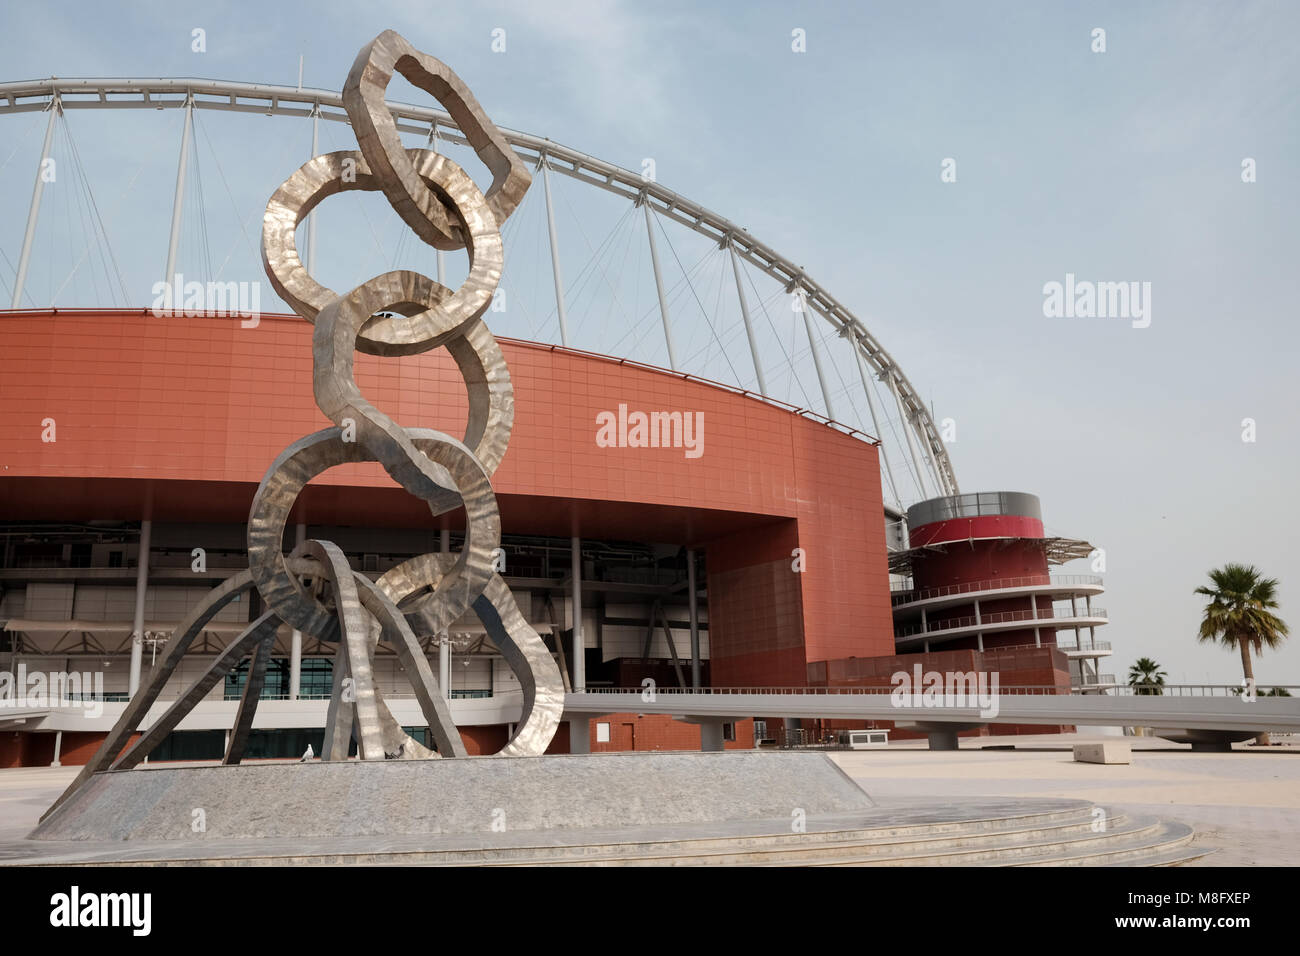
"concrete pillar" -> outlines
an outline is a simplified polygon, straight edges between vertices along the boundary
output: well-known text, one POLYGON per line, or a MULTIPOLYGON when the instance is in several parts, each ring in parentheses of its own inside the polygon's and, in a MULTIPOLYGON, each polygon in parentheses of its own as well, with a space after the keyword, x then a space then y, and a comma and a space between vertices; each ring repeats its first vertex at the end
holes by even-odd
POLYGON ((954 751, 959 749, 958 734, 957 730, 935 730, 928 733, 929 750, 934 751, 954 751))
POLYGON ((792 746, 792 742, 799 738, 799 732, 802 728, 800 718, 783 718, 783 728, 787 747, 792 746))
POLYGON ((582 626, 582 603, 581 580, 582 573, 581 538, 574 535, 571 540, 573 627, 572 631, 573 683, 574 692, 581 692, 585 690, 585 643, 582 626))
POLYGON ((151 544, 151 520, 142 520, 137 566, 136 596, 133 623, 132 642, 128 686, 128 697, 134 697, 139 687, 141 677, 144 630, 144 618, 149 566, 149 552, 151 544))
POLYGON ((55 739, 53 759, 50 765, 52 767, 57 767, 61 766, 60 758, 61 754, 62 730, 57 730, 55 739))
POLYGON ((1225 739, 1217 741, 1191 742, 1191 748, 1193 752, 1216 753, 1232 753, 1231 741, 1225 739))
MULTIPOLYGON (((290 662, 290 677, 289 700, 298 700, 300 696, 301 682, 302 632, 294 628, 291 635, 290 662)), ((295 549, 301 548, 306 539, 306 524, 299 522, 296 527, 296 536, 295 549)))
POLYGON ((701 735, 701 752, 722 752, 725 748, 722 721, 702 721, 700 725, 701 735))
POLYGON ((573 717, 568 720, 570 736, 570 754, 590 754, 590 717, 582 717, 573 717))
POLYGON ((695 553, 694 549, 687 549, 687 570, 688 600, 692 670, 692 688, 697 690, 701 688, 701 657, 699 628, 695 553))

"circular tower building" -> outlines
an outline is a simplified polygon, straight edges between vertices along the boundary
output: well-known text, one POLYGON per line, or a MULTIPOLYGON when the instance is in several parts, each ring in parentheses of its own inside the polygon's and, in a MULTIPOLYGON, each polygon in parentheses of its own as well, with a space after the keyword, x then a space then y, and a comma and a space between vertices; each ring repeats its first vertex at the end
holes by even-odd
POLYGON ((1046 535, 1038 496, 1019 491, 951 495, 921 502, 908 509, 909 548, 891 555, 890 569, 894 579, 892 599, 897 653, 911 653, 966 649, 985 650, 1058 646, 1069 659, 1071 683, 1077 689, 1099 689, 1114 683, 1113 676, 1098 674, 1097 660, 1112 654, 1108 643, 1095 641, 1095 627, 1108 623, 1105 611, 1093 606, 1093 599, 1104 591, 1101 576, 1051 574, 1050 567, 1076 559, 1100 556, 1089 542, 1046 535))

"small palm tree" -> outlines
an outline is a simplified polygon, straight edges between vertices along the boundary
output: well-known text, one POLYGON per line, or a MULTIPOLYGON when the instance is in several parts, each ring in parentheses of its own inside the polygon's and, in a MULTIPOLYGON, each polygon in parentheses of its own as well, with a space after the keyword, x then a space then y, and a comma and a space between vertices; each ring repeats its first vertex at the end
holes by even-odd
MULTIPOLYGON (((1205 608, 1198 636, 1198 642, 1220 642, 1224 647, 1238 650, 1241 656, 1244 677, 1252 686, 1254 681, 1251 653, 1252 646, 1257 656, 1265 646, 1271 649, 1277 649, 1289 633, 1287 625, 1271 611, 1278 607, 1277 595, 1278 583, 1276 579, 1263 577, 1254 566, 1230 563, 1208 572, 1213 586, 1196 587, 1195 593, 1211 599, 1205 608)), ((1268 735, 1257 737, 1257 743, 1268 744, 1268 735)))
POLYGON ((1129 668, 1129 686, 1134 688, 1135 695, 1161 695, 1167 674, 1159 667, 1158 663, 1149 658, 1141 657, 1129 668))

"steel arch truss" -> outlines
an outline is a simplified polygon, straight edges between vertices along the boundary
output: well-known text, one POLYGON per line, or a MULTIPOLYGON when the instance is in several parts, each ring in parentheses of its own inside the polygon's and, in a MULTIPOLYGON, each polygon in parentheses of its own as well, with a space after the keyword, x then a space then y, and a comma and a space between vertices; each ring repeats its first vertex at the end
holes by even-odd
MULTIPOLYGON (((741 258, 792 292, 802 290, 813 311, 856 346, 857 352, 896 398, 916 472, 924 496, 923 468, 940 495, 960 494, 951 460, 930 412, 897 363, 853 313, 795 264, 731 221, 657 183, 645 181, 641 175, 538 136, 498 127, 499 133, 523 162, 545 167, 582 182, 609 191, 724 245, 730 244, 741 258), (912 437, 920 444, 919 450, 910 446, 912 437)), ((45 111, 57 100, 60 109, 175 109, 192 108, 284 116, 313 117, 350 124, 341 93, 326 90, 188 78, 122 79, 101 78, 75 79, 55 78, 0 84, 0 114, 45 111)), ((387 101, 397 130, 475 147, 448 111, 387 101)))

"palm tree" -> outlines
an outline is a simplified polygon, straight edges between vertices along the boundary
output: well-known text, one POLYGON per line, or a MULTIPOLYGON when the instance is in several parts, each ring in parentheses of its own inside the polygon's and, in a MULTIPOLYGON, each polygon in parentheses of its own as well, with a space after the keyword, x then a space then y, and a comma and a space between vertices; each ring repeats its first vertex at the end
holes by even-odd
MULTIPOLYGON (((1213 587, 1202 586, 1195 589, 1195 593, 1211 599, 1205 608, 1198 636, 1198 642, 1220 642, 1224 647, 1237 649, 1241 655, 1244 677, 1249 685, 1255 685, 1250 651, 1252 646, 1258 656, 1264 647, 1277 649, 1290 632, 1284 621, 1271 612, 1278 607, 1277 595, 1278 583, 1276 579, 1263 577, 1254 566, 1229 563, 1208 573, 1213 587)), ((1257 743, 1267 745, 1268 735, 1264 734, 1257 738, 1257 743)))
POLYGON ((1141 657, 1129 668, 1129 686, 1134 688, 1135 695, 1161 695, 1167 674, 1159 667, 1158 663, 1149 658, 1141 657))

